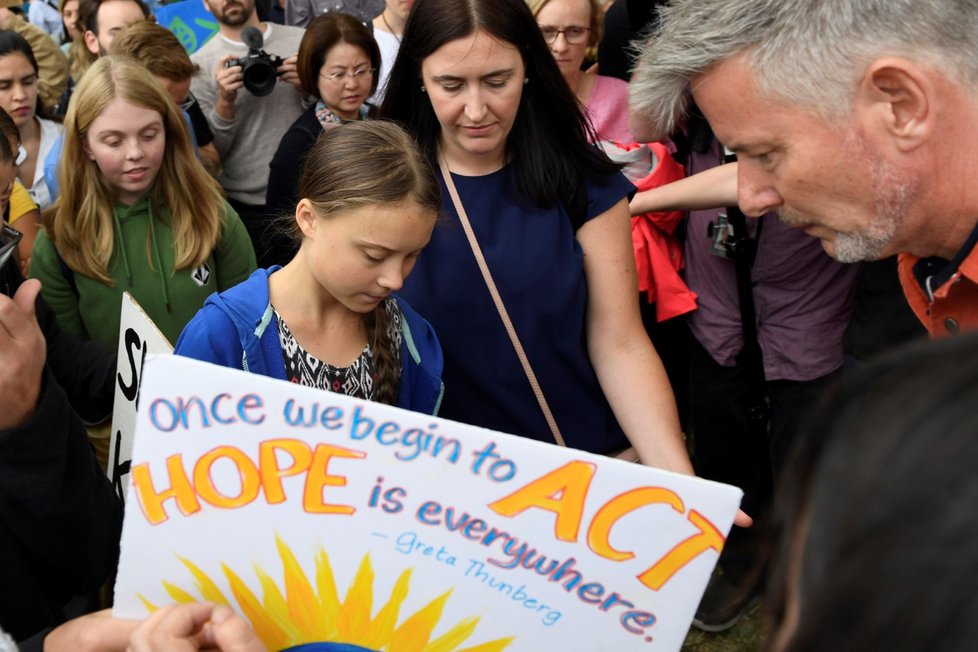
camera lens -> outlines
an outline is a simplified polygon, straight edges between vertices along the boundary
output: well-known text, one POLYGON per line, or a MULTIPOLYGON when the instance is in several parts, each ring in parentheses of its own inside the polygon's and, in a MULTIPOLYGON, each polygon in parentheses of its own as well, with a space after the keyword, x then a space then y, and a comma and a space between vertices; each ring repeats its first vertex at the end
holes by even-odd
POLYGON ((250 65, 245 68, 243 75, 243 81, 246 88, 254 95, 260 97, 270 94, 273 90, 277 81, 276 70, 272 65, 265 61, 253 61, 250 65))

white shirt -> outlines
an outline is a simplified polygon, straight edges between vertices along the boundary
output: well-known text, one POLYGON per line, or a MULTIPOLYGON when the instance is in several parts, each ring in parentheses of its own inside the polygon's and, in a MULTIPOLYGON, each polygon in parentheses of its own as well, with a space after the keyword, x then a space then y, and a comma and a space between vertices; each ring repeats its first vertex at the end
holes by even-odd
POLYGON ((386 90, 387 82, 395 59, 398 53, 401 41, 401 37, 380 29, 373 29, 373 35, 378 45, 381 55, 381 64, 378 81, 377 90, 369 100, 373 105, 379 105, 383 100, 386 90))
POLYGON ((42 211, 54 202, 47 184, 44 171, 44 163, 52 147, 63 131, 62 125, 52 121, 41 118, 34 118, 38 121, 40 128, 40 141, 33 182, 29 192, 42 211))

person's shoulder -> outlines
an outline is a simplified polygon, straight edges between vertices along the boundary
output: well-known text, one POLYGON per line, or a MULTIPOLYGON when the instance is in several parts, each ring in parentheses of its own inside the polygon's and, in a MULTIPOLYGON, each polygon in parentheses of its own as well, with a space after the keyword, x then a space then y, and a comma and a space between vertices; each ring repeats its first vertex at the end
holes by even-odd
POLYGON ((39 208, 34 201, 29 192, 21 183, 19 180, 15 180, 9 201, 9 224, 14 225, 20 217, 39 208))
POLYGON ((623 199, 631 197, 637 191, 635 187, 622 172, 617 171, 596 174, 586 179, 588 205, 587 214, 588 219, 598 216, 606 211, 623 199))
POLYGON ((379 29, 373 29, 373 35, 375 40, 382 51, 393 49, 396 50, 400 45, 400 39, 395 35, 385 30, 379 29))
POLYGON ((43 282, 47 274, 59 266, 57 261, 59 257, 54 244, 50 239, 45 229, 42 228, 38 230, 31 256, 30 267, 30 276, 34 278, 40 278, 43 282))
POLYGON ((596 75, 590 98, 588 104, 600 104, 605 106, 624 107, 627 109, 628 99, 628 84, 622 80, 617 78, 599 75, 596 75))
POLYGON ((305 32, 305 28, 298 26, 276 23, 269 23, 273 30, 273 34, 282 35, 297 36, 301 37, 305 32))
POLYGON ((37 233, 34 249, 34 255, 40 254, 43 255, 53 254, 55 250, 53 242, 51 241, 45 228, 40 228, 37 233))
POLYGON ((45 34, 41 28, 24 19, 23 17, 13 12, 11 15, 6 29, 12 31, 16 32, 21 35, 26 37, 26 34, 34 34, 38 33, 45 34))
POLYGON ((285 165, 293 167, 302 163, 297 157, 306 155, 313 145, 323 129, 315 115, 315 104, 305 109, 283 134, 277 145, 272 161, 272 165, 285 165))
POLYGON ((243 281, 225 290, 212 293, 206 300, 194 319, 197 324, 218 324, 222 325, 227 323, 242 324, 245 329, 250 328, 257 315, 262 315, 269 303, 268 276, 275 268, 264 269, 259 268, 243 281))
POLYGON ((250 274, 247 279, 219 293, 212 294, 207 300, 206 304, 222 305, 224 310, 241 314, 249 314, 257 308, 263 311, 269 301, 269 275, 280 268, 276 267, 269 268, 259 268, 250 274))
POLYGON ((222 227, 226 229, 229 225, 233 225, 237 222, 240 222, 240 217, 237 212, 229 202, 225 198, 221 200, 221 205, 219 209, 222 227))
POLYGON ((300 43, 305 33, 305 28, 289 25, 274 23, 276 24, 269 24, 271 28, 271 33, 268 40, 272 43, 300 43))
POLYGON ((607 92, 618 92, 627 94, 628 90, 628 83, 618 78, 605 75, 597 74, 595 77, 595 85, 603 90, 607 92))
MULTIPOLYGON (((216 33, 207 41, 200 48, 190 55, 191 60, 195 63, 200 64, 206 61, 215 60, 224 54, 225 51, 230 52, 230 46, 223 40, 220 33, 216 33)), ((197 74, 195 78, 203 77, 203 75, 197 74)))
POLYGON ((315 141, 323 130, 322 126, 316 116, 316 104, 313 104, 306 108, 292 124, 286 132, 285 136, 290 140, 296 140, 298 139, 315 141))
POLYGON ((234 207, 229 203, 227 199, 222 197, 217 208, 221 231, 221 239, 223 240, 229 233, 241 229, 246 235, 246 231, 242 220, 234 207))
POLYGON ((38 117, 39 122, 41 129, 41 136, 42 140, 51 140, 52 143, 64 132, 64 126, 60 123, 47 119, 38 117))

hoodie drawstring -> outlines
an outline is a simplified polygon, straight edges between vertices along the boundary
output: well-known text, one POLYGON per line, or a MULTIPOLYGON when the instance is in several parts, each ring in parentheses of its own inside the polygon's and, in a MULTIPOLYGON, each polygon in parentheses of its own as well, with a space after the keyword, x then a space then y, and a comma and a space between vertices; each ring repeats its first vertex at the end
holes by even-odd
MULTIPOLYGON (((155 219, 152 208, 152 201, 147 201, 147 208, 149 224, 150 245, 157 270, 164 303, 168 314, 172 312, 170 305, 166 280, 166 272, 163 268, 158 246, 155 230, 155 219)), ((129 264, 125 244, 122 237, 121 226, 117 207, 113 207, 113 223, 116 242, 118 243, 121 257, 125 271, 128 285, 131 289, 133 282, 132 275, 129 264)))
POLYGON ((128 261, 125 245, 122 236, 117 207, 113 207, 113 223, 116 242, 118 243, 126 275, 128 287, 132 288, 132 276, 128 261))
POLYGON ((158 247, 155 231, 155 220, 152 208, 151 200, 148 205, 150 232, 152 243, 152 247, 159 276, 164 303, 168 314, 171 312, 166 281, 166 273, 163 269, 158 247))

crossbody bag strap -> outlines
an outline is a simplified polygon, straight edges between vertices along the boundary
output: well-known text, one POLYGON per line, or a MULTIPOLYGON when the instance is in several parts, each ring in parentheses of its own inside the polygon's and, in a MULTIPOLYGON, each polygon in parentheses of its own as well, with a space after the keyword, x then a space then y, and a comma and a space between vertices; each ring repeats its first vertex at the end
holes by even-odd
POLYGON ((566 445, 521 343, 494 281, 455 186, 443 155, 439 154, 438 160, 442 175, 466 236, 491 296, 532 389, 553 436, 557 444, 565 447, 566 445))

